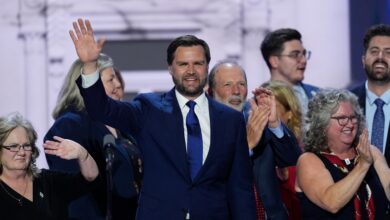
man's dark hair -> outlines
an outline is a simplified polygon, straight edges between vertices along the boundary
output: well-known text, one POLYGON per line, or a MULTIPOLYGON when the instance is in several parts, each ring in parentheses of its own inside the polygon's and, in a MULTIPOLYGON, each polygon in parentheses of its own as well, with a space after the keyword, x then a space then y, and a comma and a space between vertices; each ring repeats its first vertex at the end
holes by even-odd
POLYGON ((364 37, 363 44, 364 48, 364 52, 366 52, 368 48, 370 42, 373 37, 378 36, 386 36, 390 37, 390 26, 386 24, 380 24, 372 26, 371 26, 366 33, 364 37))
POLYGON ((279 55, 284 49, 283 44, 288 41, 294 40, 298 40, 301 41, 301 35, 297 30, 289 28, 281 28, 283 29, 278 29, 267 34, 261 44, 260 49, 264 59, 269 69, 271 69, 271 65, 269 61, 270 56, 277 55, 279 55))
POLYGON ((205 52, 205 55, 207 63, 209 64, 211 58, 210 54, 210 50, 208 45, 204 40, 200 39, 195 36, 191 35, 185 35, 177 38, 173 40, 170 44, 167 49, 167 59, 168 65, 171 65, 173 61, 175 52, 176 51, 178 47, 185 47, 198 46, 198 45, 202 46, 205 52))

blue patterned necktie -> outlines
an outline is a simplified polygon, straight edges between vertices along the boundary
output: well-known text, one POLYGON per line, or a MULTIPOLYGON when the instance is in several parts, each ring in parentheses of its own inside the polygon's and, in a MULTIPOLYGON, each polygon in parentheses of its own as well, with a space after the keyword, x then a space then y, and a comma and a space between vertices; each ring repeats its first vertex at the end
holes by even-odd
POLYGON ((196 102, 192 101, 188 101, 186 104, 189 108, 190 109, 188 113, 186 118, 187 134, 187 150, 189 167, 192 180, 195 178, 202 165, 203 144, 202 143, 202 135, 200 126, 199 121, 194 111, 194 108, 196 104, 196 102))
POLYGON ((371 139, 371 143, 383 152, 383 145, 384 125, 384 116, 383 105, 385 104, 383 100, 379 98, 378 98, 373 102, 376 104, 377 108, 374 115, 372 131, 371 139))

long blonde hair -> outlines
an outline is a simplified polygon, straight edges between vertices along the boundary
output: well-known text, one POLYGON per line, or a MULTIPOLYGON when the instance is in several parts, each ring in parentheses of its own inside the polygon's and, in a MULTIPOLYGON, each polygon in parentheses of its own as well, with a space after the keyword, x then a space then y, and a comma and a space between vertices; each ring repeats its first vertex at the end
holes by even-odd
MULTIPOLYGON (((83 64, 78 58, 72 65, 68 73, 65 78, 63 85, 58 96, 57 103, 53 111, 52 115, 54 119, 57 119, 61 114, 65 112, 71 108, 76 111, 83 111, 85 108, 84 102, 78 87, 76 83, 77 78, 80 76, 82 70, 83 64)), ((105 54, 101 53, 97 61, 97 67, 100 74, 104 69, 115 66, 114 65, 112 58, 105 54)))
POLYGON ((270 80, 272 81, 265 82, 262 86, 271 90, 275 96, 276 100, 281 104, 282 104, 284 108, 292 113, 292 117, 287 121, 286 125, 294 134, 299 141, 302 136, 302 114, 299 102, 292 89, 288 84, 282 81, 276 80, 270 80))

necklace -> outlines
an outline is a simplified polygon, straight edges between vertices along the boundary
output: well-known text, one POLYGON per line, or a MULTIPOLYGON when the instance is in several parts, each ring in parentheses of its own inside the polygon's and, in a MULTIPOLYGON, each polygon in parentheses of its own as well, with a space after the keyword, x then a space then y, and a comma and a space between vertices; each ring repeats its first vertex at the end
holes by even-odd
POLYGON ((0 185, 1 187, 6 193, 7 194, 12 198, 17 201, 19 206, 23 206, 22 198, 23 198, 27 190, 28 181, 27 180, 26 185, 23 193, 21 197, 19 198, 17 198, 8 191, 4 185, 3 180, 0 179, 0 185))

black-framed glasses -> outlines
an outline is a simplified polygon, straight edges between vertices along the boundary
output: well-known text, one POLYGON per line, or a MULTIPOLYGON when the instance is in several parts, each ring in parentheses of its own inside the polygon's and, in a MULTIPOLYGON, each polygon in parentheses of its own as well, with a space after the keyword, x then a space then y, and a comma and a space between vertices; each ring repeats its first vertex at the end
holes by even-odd
POLYGON ((26 144, 14 144, 6 146, 4 145, 1 147, 4 148, 12 152, 18 152, 22 147, 24 150, 25 151, 32 151, 33 146, 31 145, 33 144, 28 143, 26 144))
POLYGON ((356 116, 334 116, 336 117, 331 117, 331 119, 333 119, 337 120, 337 121, 340 126, 344 126, 348 124, 348 123, 350 120, 352 124, 357 124, 359 120, 360 119, 356 116))
POLYGON ((311 56, 311 51, 307 50, 302 50, 304 51, 294 51, 289 54, 281 54, 278 56, 286 56, 293 59, 297 60, 301 60, 304 56, 306 59, 307 60, 309 60, 311 56))

